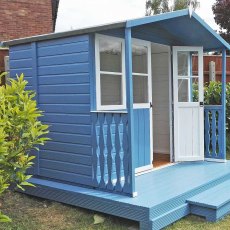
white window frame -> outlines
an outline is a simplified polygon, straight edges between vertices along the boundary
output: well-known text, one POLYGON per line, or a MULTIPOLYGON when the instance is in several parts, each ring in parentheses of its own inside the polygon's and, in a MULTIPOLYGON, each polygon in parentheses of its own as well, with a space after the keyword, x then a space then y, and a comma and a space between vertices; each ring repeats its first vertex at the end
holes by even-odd
POLYGON ((121 110, 126 109, 126 89, 125 70, 125 43, 124 39, 119 38, 105 35, 97 34, 95 36, 95 59, 96 79, 96 109, 99 110, 121 110), (119 42, 121 42, 122 48, 121 54, 122 62, 122 72, 120 73, 105 71, 100 71, 100 57, 99 42, 101 39, 119 42), (101 74, 110 74, 117 75, 121 76, 122 88, 121 90, 122 94, 122 104, 120 105, 101 105, 101 74))
POLYGON ((152 75, 151 64, 151 42, 143 40, 133 38, 132 40, 132 44, 142 46, 146 46, 147 48, 147 58, 148 64, 147 62, 148 68, 147 73, 133 73, 132 71, 132 76, 139 75, 143 76, 147 76, 148 78, 148 102, 146 103, 134 103, 133 106, 134 109, 144 108, 148 108, 150 107, 150 103, 152 103, 152 84, 151 79, 152 75))

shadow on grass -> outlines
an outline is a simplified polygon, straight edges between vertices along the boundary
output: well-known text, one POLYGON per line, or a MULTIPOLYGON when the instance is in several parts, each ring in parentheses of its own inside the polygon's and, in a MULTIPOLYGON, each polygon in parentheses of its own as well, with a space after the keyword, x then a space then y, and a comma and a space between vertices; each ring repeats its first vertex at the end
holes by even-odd
POLYGON ((1 210, 13 219, 13 223, 8 223, 0 224, 0 230, 77 230, 106 230, 108 229, 113 230, 117 230, 138 229, 138 223, 134 222, 124 219, 98 213, 84 209, 75 207, 68 205, 58 203, 34 197, 29 196, 24 194, 8 192, 5 196, 0 199, 0 203, 2 203, 1 210), (104 223, 94 225, 94 214, 102 215, 105 219, 104 223))

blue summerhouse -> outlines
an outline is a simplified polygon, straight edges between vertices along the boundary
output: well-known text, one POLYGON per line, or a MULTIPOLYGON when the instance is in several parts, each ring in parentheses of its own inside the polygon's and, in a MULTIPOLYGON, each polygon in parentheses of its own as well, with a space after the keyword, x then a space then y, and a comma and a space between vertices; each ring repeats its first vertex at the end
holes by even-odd
POLYGON ((36 161, 31 173, 35 176, 31 180, 37 187, 27 189, 25 193, 141 222, 140 229, 160 229, 191 213, 205 217, 209 221, 216 221, 230 212, 230 162, 226 161, 226 132, 225 127, 226 101, 226 50, 230 50, 230 45, 215 32, 194 12, 190 15, 188 9, 175 12, 71 31, 19 39, 5 42, 10 48, 10 75, 24 73, 28 84, 27 88, 35 90, 37 94, 36 98, 39 108, 45 112, 41 120, 50 125, 50 141, 36 153, 36 161), (203 52, 222 51, 222 105, 204 105, 203 92, 203 52))

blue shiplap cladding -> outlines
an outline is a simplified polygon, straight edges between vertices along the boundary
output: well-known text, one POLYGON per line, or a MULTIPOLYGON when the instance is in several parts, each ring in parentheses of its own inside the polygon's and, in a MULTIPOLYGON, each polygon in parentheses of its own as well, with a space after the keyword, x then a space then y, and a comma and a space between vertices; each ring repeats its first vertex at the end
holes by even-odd
POLYGON ((37 93, 37 98, 39 109, 45 112, 41 120, 50 126, 50 132, 48 136, 52 139, 45 146, 41 146, 37 158, 36 166, 38 169, 35 174, 49 178, 87 185, 92 185, 92 159, 91 134, 90 93, 90 76, 89 37, 88 35, 71 37, 58 39, 10 47, 10 60, 11 76, 22 73, 25 73, 25 79, 29 81, 27 89, 34 89, 37 93))
POLYGON ((24 74, 25 78, 28 82, 27 89, 30 90, 34 89, 32 83, 33 85, 33 53, 32 44, 22 44, 24 45, 19 45, 10 47, 9 55, 10 63, 10 75, 13 79, 14 78, 22 73, 24 74))
POLYGON ((150 159, 150 114, 149 109, 134 109, 134 141, 134 150, 135 168, 141 167, 144 166, 149 165, 151 164, 150 159))
MULTIPOLYGON (((35 42, 31 44, 26 44, 10 47, 9 58, 10 56, 10 74, 11 78, 15 78, 16 76, 17 75, 24 74, 24 79, 29 82, 28 83, 26 87, 27 90, 33 90, 37 93, 35 98, 38 104, 38 97, 37 99, 38 94, 37 73, 37 66, 36 51, 37 51, 35 42)), ((28 170, 28 173, 36 175, 40 174, 39 173, 39 155, 38 151, 34 150, 30 153, 36 156, 33 167, 28 170)))
POLYGON ((44 146, 41 147, 40 154, 40 175, 43 176, 61 180, 83 184, 87 185, 91 185, 92 180, 91 153, 91 123, 90 106, 89 51, 89 36, 83 35, 84 36, 73 37, 41 42, 37 43, 37 55, 39 86, 39 95, 40 109, 45 111, 44 116, 41 120, 50 125, 50 132, 49 136, 52 140, 44 146))

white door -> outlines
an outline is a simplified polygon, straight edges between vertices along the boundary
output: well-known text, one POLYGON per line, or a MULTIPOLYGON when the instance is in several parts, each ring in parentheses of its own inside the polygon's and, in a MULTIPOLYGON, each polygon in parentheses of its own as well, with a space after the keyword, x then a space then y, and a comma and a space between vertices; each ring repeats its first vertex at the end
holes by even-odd
POLYGON ((204 160, 204 118, 203 95, 203 47, 173 47, 173 85, 174 107, 174 158, 175 162, 184 161, 195 161, 204 160))

